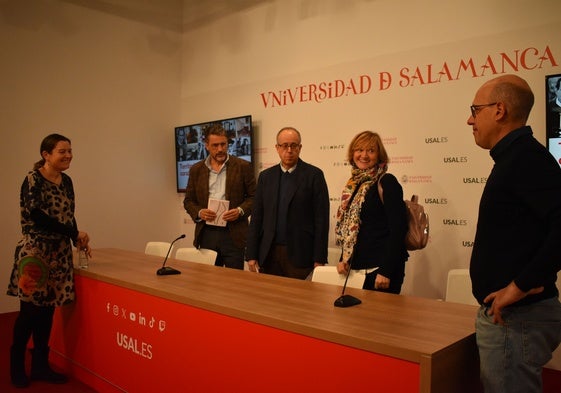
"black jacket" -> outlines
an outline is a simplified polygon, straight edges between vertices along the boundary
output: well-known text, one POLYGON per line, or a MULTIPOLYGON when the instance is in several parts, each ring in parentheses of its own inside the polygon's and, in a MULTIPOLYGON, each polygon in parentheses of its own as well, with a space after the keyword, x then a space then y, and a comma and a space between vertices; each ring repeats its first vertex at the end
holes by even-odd
POLYGON ((405 247, 404 241, 407 230, 406 208, 403 199, 403 189, 393 174, 388 173, 381 178, 384 201, 382 204, 378 191, 377 183, 372 185, 365 195, 365 200, 362 205, 360 214, 361 222, 354 250, 352 262, 352 269, 365 269, 379 266, 378 273, 393 281, 403 283, 405 263, 409 255, 405 247))
MULTIPOLYGON (((314 262, 327 263, 327 254, 329 227, 329 197, 327 185, 322 171, 316 167, 299 160, 295 169, 291 176, 295 176, 293 187, 289 193, 289 205, 287 219, 287 252, 292 263, 297 267, 313 267, 314 262)), ((247 241, 246 260, 258 260, 259 266, 263 265, 270 250, 274 243, 277 219, 278 194, 281 172, 280 165, 276 165, 263 171, 259 176, 247 241)))

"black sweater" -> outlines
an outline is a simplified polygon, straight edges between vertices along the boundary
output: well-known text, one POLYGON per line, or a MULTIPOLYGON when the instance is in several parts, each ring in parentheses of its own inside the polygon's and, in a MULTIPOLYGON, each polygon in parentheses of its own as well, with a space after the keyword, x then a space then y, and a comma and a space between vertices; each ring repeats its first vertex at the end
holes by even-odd
POLYGON ((481 304, 487 295, 505 287, 512 281, 524 292, 536 287, 545 286, 542 293, 526 297, 514 305, 528 304, 544 299, 558 296, 556 285, 557 273, 561 268, 561 248, 559 244, 561 240, 561 168, 550 153, 533 137, 531 127, 525 126, 510 133, 502 139, 489 151, 495 163, 484 189, 480 202, 477 228, 470 266, 473 294, 481 304))

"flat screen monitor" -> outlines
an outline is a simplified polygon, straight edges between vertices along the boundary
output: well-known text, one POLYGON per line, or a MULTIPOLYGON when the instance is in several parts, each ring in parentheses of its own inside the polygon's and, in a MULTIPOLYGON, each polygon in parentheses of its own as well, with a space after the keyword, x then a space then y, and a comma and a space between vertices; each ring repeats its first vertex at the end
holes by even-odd
POLYGON ((555 74, 546 76, 546 140, 547 148, 561 166, 561 74, 555 74))
POLYGON ((185 192, 188 183, 189 171, 192 165, 201 160, 205 159, 208 155, 205 145, 205 134, 207 129, 212 125, 217 123, 222 125, 228 134, 229 144, 228 153, 232 156, 236 156, 245 160, 251 163, 253 159, 253 135, 252 118, 250 114, 242 116, 175 127, 174 134, 176 158, 177 192, 180 193, 185 192))

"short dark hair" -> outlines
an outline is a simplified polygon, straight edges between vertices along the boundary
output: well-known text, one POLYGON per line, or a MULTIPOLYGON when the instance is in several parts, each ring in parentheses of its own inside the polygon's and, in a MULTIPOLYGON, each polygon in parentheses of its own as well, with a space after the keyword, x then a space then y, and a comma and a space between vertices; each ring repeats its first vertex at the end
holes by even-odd
POLYGON ((290 126, 288 126, 280 129, 277 134, 276 139, 278 142, 278 138, 280 134, 284 131, 291 130, 295 132, 298 135, 299 143, 301 143, 301 139, 302 140, 300 132, 295 128, 290 126))
POLYGON ((228 135, 227 132, 221 124, 215 123, 206 129, 205 136, 205 140, 209 141, 208 140, 210 135, 223 136, 227 137, 228 139, 228 135))

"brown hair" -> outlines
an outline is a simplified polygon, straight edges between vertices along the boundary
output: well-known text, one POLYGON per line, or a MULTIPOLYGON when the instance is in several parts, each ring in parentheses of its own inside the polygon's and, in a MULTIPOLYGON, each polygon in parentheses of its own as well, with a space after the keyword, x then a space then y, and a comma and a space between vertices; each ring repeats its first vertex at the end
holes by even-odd
MULTIPOLYGON (((58 142, 63 141, 71 143, 70 139, 62 135, 54 133, 47 136, 42 140, 40 147, 40 154, 42 158, 42 152, 46 152, 51 154, 58 143, 58 142)), ((42 167, 45 163, 45 159, 43 158, 34 164, 33 169, 36 170, 42 167)))

